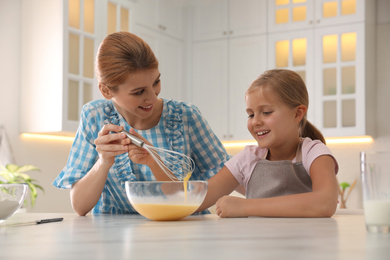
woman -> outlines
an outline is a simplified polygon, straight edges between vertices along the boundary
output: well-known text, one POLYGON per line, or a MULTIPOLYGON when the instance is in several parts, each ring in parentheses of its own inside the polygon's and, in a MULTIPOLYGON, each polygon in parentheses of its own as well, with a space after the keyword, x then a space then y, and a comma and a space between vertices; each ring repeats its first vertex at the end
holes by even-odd
POLYGON ((158 98, 161 89, 160 74, 158 67, 158 62, 150 47, 140 38, 133 34, 126 32, 118 32, 109 35, 104 39, 98 50, 96 61, 96 70, 99 88, 105 100, 92 101, 84 106, 82 110, 80 124, 70 154, 67 164, 53 183, 56 187, 71 189, 71 202, 74 209, 79 215, 86 215, 90 210, 94 213, 136 213, 127 199, 124 185, 126 181, 137 181, 170 180, 160 171, 152 171, 148 166, 151 158, 146 151, 133 145, 124 133, 118 133, 123 129, 150 142, 153 146, 180 152, 192 157, 196 165, 191 180, 207 180, 221 169, 229 157, 222 145, 196 107, 188 103, 158 98))

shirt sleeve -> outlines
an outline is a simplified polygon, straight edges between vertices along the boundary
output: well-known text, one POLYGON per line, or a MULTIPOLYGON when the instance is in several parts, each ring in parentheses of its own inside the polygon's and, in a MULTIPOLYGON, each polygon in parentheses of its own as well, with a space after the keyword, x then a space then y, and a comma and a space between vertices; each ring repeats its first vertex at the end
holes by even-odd
POLYGON ((86 175, 88 171, 92 168, 98 158, 98 154, 95 148, 94 140, 96 139, 99 129, 97 129, 96 116, 96 111, 90 108, 86 104, 83 108, 81 115, 80 124, 75 137, 66 165, 56 179, 54 180, 53 185, 59 188, 70 189, 72 185, 86 175))
POLYGON ((337 175, 339 169, 337 160, 335 158, 332 154, 330 150, 325 144, 318 140, 312 140, 309 138, 305 138, 302 145, 302 162, 304 167, 309 175, 310 175, 310 168, 315 159, 323 155, 328 155, 332 157, 335 163, 335 172, 337 175))
POLYGON ((246 188, 249 181, 251 177, 253 171, 258 161, 263 157, 266 150, 258 147, 257 145, 250 145, 245 147, 242 151, 232 157, 225 165, 240 184, 246 188))
POLYGON ((203 179, 205 180, 210 178, 218 172, 223 167, 225 162, 229 160, 231 156, 226 151, 222 144, 210 127, 208 123, 196 106, 190 105, 186 111, 188 122, 188 133, 190 140, 191 152, 195 162, 196 166, 194 178, 199 179, 203 179))

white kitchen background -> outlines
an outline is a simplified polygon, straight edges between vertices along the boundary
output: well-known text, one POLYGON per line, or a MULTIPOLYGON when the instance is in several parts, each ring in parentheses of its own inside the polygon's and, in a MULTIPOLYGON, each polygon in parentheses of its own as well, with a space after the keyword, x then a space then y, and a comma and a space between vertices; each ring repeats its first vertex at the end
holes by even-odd
MULTIPOLYGON (((98 0, 84 0, 79 15, 72 16, 74 8, 67 1, 53 0, 0 0, 0 73, 1 79, 0 122, 6 129, 16 164, 35 164, 42 172, 32 174, 45 189, 45 193, 39 193, 33 212, 73 212, 69 198, 69 191, 54 188, 51 183, 65 165, 72 142, 67 139, 47 139, 26 137, 20 133, 29 132, 47 132, 70 136, 77 126, 78 112, 84 102, 100 97, 93 74, 93 58, 99 43, 109 31, 128 30, 139 35, 147 41, 155 51, 161 65, 163 88, 162 97, 186 100, 198 106, 220 138, 225 141, 247 140, 251 137, 246 133, 244 93, 250 82, 266 69, 276 67, 290 68, 299 72, 306 82, 310 93, 311 102, 309 118, 322 130, 326 137, 372 135, 375 141, 369 143, 328 144, 340 165, 339 182, 358 182, 347 203, 347 208, 362 208, 361 186, 359 172, 359 152, 363 150, 390 150, 390 121, 387 116, 390 109, 390 50, 388 46, 390 39, 390 0, 356 0, 355 15, 350 15, 346 18, 340 13, 333 13, 332 4, 347 8, 355 0, 319 1, 308 0, 304 4, 293 1, 241 0, 182 0, 98 0), (320 6, 328 6, 329 19, 321 18, 320 6), (89 4, 95 2, 93 16, 88 15, 89 4), (329 42, 335 49, 325 49, 325 42, 329 42), (283 21, 287 12, 292 20, 283 21), (325 61, 324 57, 335 57, 333 61, 325 61), (75 59, 71 52, 81 53, 75 59), (306 15, 301 19, 303 10, 306 15)), ((236 154, 241 148, 228 148, 229 153, 236 154)))

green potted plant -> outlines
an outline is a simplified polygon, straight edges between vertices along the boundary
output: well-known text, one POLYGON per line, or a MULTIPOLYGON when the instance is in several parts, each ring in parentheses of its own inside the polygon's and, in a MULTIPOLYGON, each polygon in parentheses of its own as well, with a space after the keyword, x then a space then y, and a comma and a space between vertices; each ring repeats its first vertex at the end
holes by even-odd
POLYGON ((339 184, 340 203, 340 207, 341 209, 345 209, 347 208, 346 203, 351 193, 351 192, 355 186, 357 182, 357 178, 353 183, 351 186, 348 182, 343 182, 339 184), (350 189, 346 195, 345 193, 348 188, 350 189))
POLYGON ((26 172, 33 171, 40 171, 40 169, 33 165, 26 165, 20 166, 13 164, 7 164, 5 167, 0 164, 0 183, 27 183, 29 188, 30 194, 30 201, 31 207, 34 207, 37 196, 38 195, 37 190, 39 189, 44 192, 43 187, 38 184, 36 179, 32 179, 26 172))

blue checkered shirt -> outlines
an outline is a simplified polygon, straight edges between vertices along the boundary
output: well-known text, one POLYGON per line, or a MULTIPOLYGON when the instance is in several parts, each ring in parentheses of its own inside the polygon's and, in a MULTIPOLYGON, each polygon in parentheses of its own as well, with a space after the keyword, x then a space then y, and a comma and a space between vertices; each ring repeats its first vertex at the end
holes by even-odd
MULTIPOLYGON (((136 130, 154 146, 183 153, 193 158, 196 166, 190 180, 207 180, 219 171, 230 157, 196 106, 183 102, 163 99, 163 111, 160 121, 154 128, 147 130, 136 130)), ((82 110, 80 124, 71 149, 67 164, 53 183, 55 187, 68 189, 76 182, 85 176, 99 158, 94 141, 98 137, 98 133, 105 124, 109 123, 122 126, 129 132, 130 126, 118 112, 111 100, 97 100, 86 104, 82 110)), ((126 195, 125 186, 125 181, 151 181, 156 179, 148 166, 134 163, 130 159, 127 153, 116 156, 114 164, 109 171, 105 185, 99 200, 93 209, 91 213, 137 213, 132 207, 126 195)))

